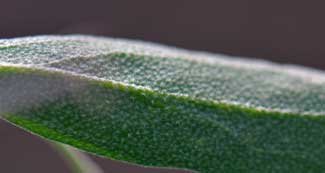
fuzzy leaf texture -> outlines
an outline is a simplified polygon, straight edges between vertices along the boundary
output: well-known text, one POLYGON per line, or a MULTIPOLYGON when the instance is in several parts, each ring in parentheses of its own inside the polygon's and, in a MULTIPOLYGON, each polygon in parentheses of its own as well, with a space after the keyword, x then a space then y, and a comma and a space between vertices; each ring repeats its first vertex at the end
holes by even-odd
POLYGON ((48 139, 58 141, 101 156, 147 166, 167 167, 187 169, 203 173, 232 172, 289 172, 297 173, 313 172, 318 173, 325 172, 325 72, 295 66, 279 65, 268 62, 235 58, 222 55, 190 51, 146 42, 88 36, 72 35, 74 36, 42 36, 0 40, 0 113, 2 118, 24 129, 48 139))

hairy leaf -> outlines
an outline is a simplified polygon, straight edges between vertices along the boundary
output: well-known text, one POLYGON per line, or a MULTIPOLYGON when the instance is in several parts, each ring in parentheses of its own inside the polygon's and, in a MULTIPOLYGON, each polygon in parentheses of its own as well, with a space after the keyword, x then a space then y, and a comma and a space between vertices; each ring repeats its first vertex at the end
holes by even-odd
POLYGON ((205 173, 231 172, 325 172, 325 73, 315 70, 300 67, 279 65, 263 61, 238 59, 220 55, 189 51, 145 42, 85 36, 40 36, 5 40, 0 40, 0 113, 3 118, 25 129, 49 139, 71 145, 86 151, 110 158, 148 166, 183 168, 205 173))

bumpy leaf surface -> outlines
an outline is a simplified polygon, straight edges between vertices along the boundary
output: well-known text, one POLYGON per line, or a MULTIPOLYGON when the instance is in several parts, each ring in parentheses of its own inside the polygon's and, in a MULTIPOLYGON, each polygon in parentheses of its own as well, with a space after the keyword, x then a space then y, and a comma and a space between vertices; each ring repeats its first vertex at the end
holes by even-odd
POLYGON ((0 114, 3 118, 20 127, 46 138, 68 144, 89 152, 115 159, 148 166, 183 168, 205 173, 231 172, 325 172, 325 73, 315 70, 300 67, 279 65, 267 62, 234 58, 220 55, 189 51, 145 42, 86 36, 39 36, 0 41, 0 114))

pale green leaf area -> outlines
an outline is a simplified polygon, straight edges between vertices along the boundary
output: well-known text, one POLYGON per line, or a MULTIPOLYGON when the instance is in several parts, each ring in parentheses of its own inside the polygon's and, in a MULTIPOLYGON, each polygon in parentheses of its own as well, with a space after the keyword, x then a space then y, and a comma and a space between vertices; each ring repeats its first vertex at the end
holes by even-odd
POLYGON ((325 171, 325 72, 295 66, 281 65, 255 60, 246 60, 222 55, 191 51, 138 41, 86 36, 39 36, 5 40, 0 40, 0 114, 7 120, 29 131, 55 141, 61 142, 98 155, 141 165, 188 169, 203 173, 232 172, 289 172, 298 173, 312 172, 319 173, 325 171))

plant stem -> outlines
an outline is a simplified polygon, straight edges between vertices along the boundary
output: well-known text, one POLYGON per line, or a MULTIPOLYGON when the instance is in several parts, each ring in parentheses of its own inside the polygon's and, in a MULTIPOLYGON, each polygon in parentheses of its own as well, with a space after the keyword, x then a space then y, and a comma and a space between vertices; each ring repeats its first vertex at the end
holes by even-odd
POLYGON ((91 160, 91 158, 81 151, 78 150, 65 144, 54 142, 49 143, 52 145, 55 150, 57 150, 68 165, 72 172, 75 173, 103 173, 103 171, 95 162, 91 160))

